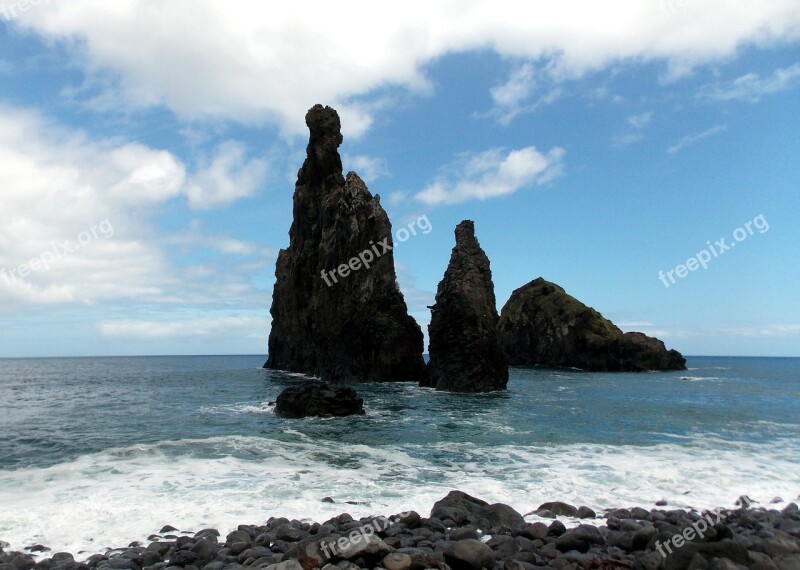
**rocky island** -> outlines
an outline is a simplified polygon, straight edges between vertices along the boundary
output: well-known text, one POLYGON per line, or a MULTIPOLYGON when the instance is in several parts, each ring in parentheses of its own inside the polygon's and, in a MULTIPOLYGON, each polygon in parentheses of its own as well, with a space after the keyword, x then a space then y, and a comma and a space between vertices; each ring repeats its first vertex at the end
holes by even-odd
POLYGON ((685 360, 679 352, 667 349, 661 340, 636 332, 625 333, 594 309, 585 305, 565 292, 563 288, 542 278, 538 278, 514 291, 501 311, 499 330, 502 345, 511 365, 538 365, 550 367, 574 367, 589 371, 609 371, 685 370, 685 360))
POLYGON ((430 343, 427 376, 420 384, 443 391, 460 392, 486 392, 505 389, 508 381, 508 366, 498 336, 498 316, 489 260, 476 239, 473 221, 464 220, 455 229, 456 244, 453 249, 448 267, 438 287, 429 328, 430 343))
POLYGON ((316 104, 306 115, 306 123, 310 131, 307 156, 298 174, 293 200, 293 221, 290 231, 290 245, 279 252, 271 311, 272 319, 266 368, 306 373, 333 383, 349 383, 399 381, 419 381, 424 371, 422 330, 409 313, 396 280, 391 225, 377 195, 373 196, 358 175, 352 172, 344 176, 338 148, 342 142, 340 119, 335 109, 316 104))
POLYGON ((293 215, 289 246, 279 252, 271 313, 272 317, 267 368, 306 373, 336 384, 396 381, 410 381, 439 390, 457 392, 484 392, 505 389, 508 379, 508 364, 579 368, 589 371, 685 370, 685 359, 676 350, 667 350, 662 341, 637 332, 625 333, 596 311, 567 294, 560 286, 539 278, 514 291, 498 317, 489 260, 475 237, 473 221, 465 220, 455 229, 456 243, 442 281, 438 286, 430 324, 430 361, 426 367, 422 359, 423 339, 421 328, 410 315, 396 280, 393 252, 392 227, 378 195, 372 195, 358 175, 350 171, 345 178, 338 149, 342 142, 340 119, 335 109, 316 104, 305 116, 310 135, 304 163, 299 170, 293 198, 293 215))

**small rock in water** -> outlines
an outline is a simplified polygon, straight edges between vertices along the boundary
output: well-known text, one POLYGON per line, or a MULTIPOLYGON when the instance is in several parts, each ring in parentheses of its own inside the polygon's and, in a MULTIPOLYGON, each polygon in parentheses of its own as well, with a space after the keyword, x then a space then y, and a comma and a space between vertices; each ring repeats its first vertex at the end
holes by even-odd
POLYGON ((780 503, 784 502, 782 498, 778 496, 774 497, 773 497, 770 502, 772 504, 780 503))
POLYGON ((749 508, 755 501, 746 495, 742 495, 736 500, 735 505, 740 506, 744 508, 749 508))
POLYGON ((297 418, 312 416, 333 417, 364 414, 363 401, 352 388, 345 386, 339 386, 317 381, 306 381, 285 389, 277 398, 276 412, 280 417, 297 418))
POLYGON ((548 502, 543 504, 538 507, 538 511, 547 510, 558 516, 565 516, 574 517, 578 515, 578 510, 575 506, 562 502, 555 501, 557 502, 548 502))
POLYGON ((334 499, 330 497, 323 497, 325 498, 321 499, 321 502, 328 503, 335 503, 334 499))
POLYGON ((582 506, 578 508, 577 514, 578 518, 583 519, 592 519, 597 517, 596 512, 592 509, 586 506, 582 506))
POLYGON ((27 550, 31 552, 41 552, 50 551, 50 549, 45 546, 40 544, 36 544, 28 547, 25 547, 25 550, 27 550))
POLYGON ((173 532, 178 531, 178 529, 170 525, 164 525, 160 531, 160 535, 161 534, 169 532, 173 532))
POLYGON ((667 506, 668 504, 668 503, 665 499, 661 499, 655 502, 656 507, 657 506, 667 506))

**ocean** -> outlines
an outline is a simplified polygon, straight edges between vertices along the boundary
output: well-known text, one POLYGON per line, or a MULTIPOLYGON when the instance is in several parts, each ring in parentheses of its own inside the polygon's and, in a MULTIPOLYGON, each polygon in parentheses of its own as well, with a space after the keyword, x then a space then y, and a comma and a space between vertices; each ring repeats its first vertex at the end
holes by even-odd
POLYGON ((270 515, 321 521, 345 511, 357 517, 415 509, 427 517, 434 502, 456 488, 488 501, 506 503, 526 514, 545 501, 558 500, 594 508, 652 506, 663 498, 672 507, 731 507, 743 493, 765 505, 778 496, 780 508, 800 494, 800 358, 689 357, 686 372, 611 374, 532 368, 512 368, 507 392, 478 395, 453 395, 405 384, 370 384, 355 387, 365 400, 366 416, 328 419, 283 419, 275 416, 269 404, 280 391, 303 377, 260 369, 264 356, 153 357, 0 359, 0 539, 16 550, 41 542, 55 551, 89 554, 143 540, 167 523, 186 531, 214 527, 224 534, 243 523, 263 523, 270 515))

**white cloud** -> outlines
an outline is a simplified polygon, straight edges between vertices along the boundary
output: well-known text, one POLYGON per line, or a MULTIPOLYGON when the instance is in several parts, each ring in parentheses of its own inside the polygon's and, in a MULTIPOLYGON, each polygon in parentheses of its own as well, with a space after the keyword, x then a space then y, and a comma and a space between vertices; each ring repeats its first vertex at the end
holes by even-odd
POLYGON ((794 324, 773 324, 771 325, 754 325, 750 327, 726 328, 720 331, 733 336, 752 337, 774 337, 795 336, 800 335, 800 325, 794 324))
POLYGON ((651 123, 653 115, 653 111, 648 111, 640 114, 628 116, 626 121, 627 123, 627 129, 614 137, 613 142, 615 146, 626 146, 644 139, 644 135, 642 131, 651 123))
POLYGON ((266 318, 251 316, 224 316, 207 318, 171 318, 167 320, 110 320, 101 322, 99 326, 101 332, 105 337, 130 341, 150 341, 179 340, 194 337, 206 337, 218 335, 232 336, 236 335, 260 338, 266 338, 270 323, 266 318))
POLYGON ((524 187, 545 183, 560 175, 563 167, 564 150, 556 146, 545 155, 531 146, 505 153, 502 149, 491 149, 478 154, 463 155, 456 163, 446 166, 443 174, 423 190, 415 195, 415 198, 429 205, 458 203, 472 199, 485 199, 513 193, 524 187))
POLYGON ((195 208, 206 209, 231 202, 254 194, 257 189, 264 181, 267 169, 267 162, 262 159, 247 159, 244 145, 235 141, 227 141, 218 146, 215 156, 211 160, 202 164, 200 168, 192 177, 187 187, 186 192, 190 205, 195 208))
POLYGON ((365 182, 370 183, 382 177, 386 177, 390 174, 386 160, 382 158, 360 155, 351 156, 349 155, 343 155, 343 163, 345 171, 355 171, 365 182))
POLYGON ((740 101, 752 103, 758 103, 762 97, 790 89, 796 84, 800 82, 800 62, 786 68, 777 69, 769 76, 763 78, 755 73, 749 73, 740 77, 729 83, 707 85, 701 88, 698 94, 699 98, 714 101, 740 101))
POLYGON ((675 154, 692 145, 704 139, 725 131, 728 127, 725 125, 717 125, 700 133, 683 137, 678 141, 667 149, 668 154, 675 154))
MULTIPOLYGON (((764 0, 743 6, 740 0, 698 0, 665 7, 660 1, 620 0, 592 4, 579 0, 521 3, 515 0, 429 2, 410 0, 390 6, 344 0, 336 3, 304 2, 262 3, 246 0, 232 0, 222 3, 176 0, 166 3, 149 0, 74 0, 50 3, 20 14, 14 23, 31 29, 51 40, 62 41, 101 90, 112 93, 105 99, 133 106, 166 105, 183 118, 210 118, 277 122, 286 133, 305 134, 304 112, 317 101, 334 105, 341 111, 346 137, 364 132, 371 124, 374 110, 363 97, 391 85, 421 93, 430 88, 424 66, 446 54, 487 49, 518 61, 540 62, 553 78, 567 78, 629 61, 666 61, 671 70, 688 70, 700 63, 729 59, 744 45, 766 46, 781 41, 795 41, 800 35, 800 15, 795 0, 764 0)), ((516 77, 494 91, 496 101, 521 103, 531 86, 524 63, 516 77)))
POLYGON ((255 255, 274 260, 277 256, 277 252, 273 249, 254 242, 213 235, 208 234, 201 220, 192 220, 187 227, 181 229, 165 238, 166 242, 191 249, 202 248, 206 250, 213 250, 226 255, 235 255, 247 257, 255 255))
MULTIPOLYGON (((186 191, 186 168, 180 160, 168 152, 118 140, 90 141, 85 135, 51 123, 32 112, 0 106, 0 179, 4 181, 0 195, 0 308, 13 309, 39 304, 88 304, 134 300, 139 303, 211 303, 232 299, 239 301, 254 297, 245 268, 228 259, 216 265, 210 276, 201 282, 191 277, 203 268, 183 265, 164 248, 171 244, 150 221, 166 201, 182 198, 186 191)), ((241 263, 266 263, 275 256, 266 248, 220 236, 203 238, 222 253, 250 256, 241 263)))
POLYGON ((644 128, 649 125, 652 119, 653 115, 653 111, 649 111, 636 115, 629 116, 627 119, 628 124, 633 128, 639 130, 644 128))
POLYGON ((408 197, 407 193, 403 191, 395 191, 389 194, 389 203, 395 206, 399 205, 406 201, 408 197))
POLYGON ((494 106, 489 112, 476 114, 478 118, 492 117, 501 125, 507 126, 518 116, 535 110, 543 105, 550 104, 560 98, 563 92, 561 88, 551 85, 543 87, 537 84, 534 66, 530 63, 526 63, 514 69, 510 74, 506 82, 490 89, 490 94, 494 102, 494 106), (546 93, 536 95, 536 90, 538 86, 546 93))
POLYGON ((533 65, 528 62, 515 70, 511 73, 506 83, 493 87, 490 91, 492 98, 497 105, 507 108, 511 108, 516 107, 530 96, 536 84, 533 65))

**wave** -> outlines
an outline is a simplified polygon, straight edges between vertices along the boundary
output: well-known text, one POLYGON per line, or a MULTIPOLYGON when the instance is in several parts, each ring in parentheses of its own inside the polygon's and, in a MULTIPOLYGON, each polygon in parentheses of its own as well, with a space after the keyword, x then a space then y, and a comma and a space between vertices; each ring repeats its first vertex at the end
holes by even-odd
POLYGON ((724 380, 723 378, 714 376, 681 376, 680 380, 693 382, 698 381, 715 381, 715 382, 724 380))
POLYGON ((249 436, 231 436, 194 440, 176 440, 111 449, 50 467, 0 471, 0 537, 17 550, 35 543, 86 555, 145 538, 167 523, 189 532, 212 526, 224 534, 240 524, 264 522, 270 515, 321 521, 345 511, 356 517, 372 514, 391 514, 412 508, 426 516, 434 502, 456 488, 486 500, 510 504, 520 512, 529 512, 548 500, 562 500, 596 509, 623 506, 652 507, 656 499, 666 499, 672 508, 730 506, 743 493, 767 504, 774 495, 792 499, 800 488, 800 475, 796 468, 800 447, 796 440, 762 444, 732 442, 699 434, 690 440, 649 446, 620 446, 588 444, 477 447, 472 443, 403 446, 323 445, 290 429, 283 432, 288 441, 249 436), (335 505, 321 502, 326 496, 334 497, 335 505))

